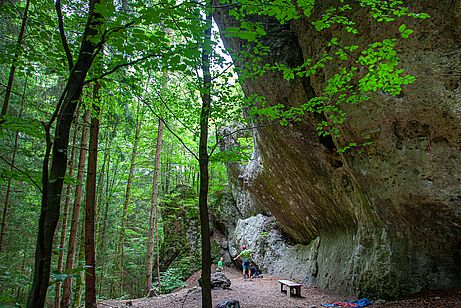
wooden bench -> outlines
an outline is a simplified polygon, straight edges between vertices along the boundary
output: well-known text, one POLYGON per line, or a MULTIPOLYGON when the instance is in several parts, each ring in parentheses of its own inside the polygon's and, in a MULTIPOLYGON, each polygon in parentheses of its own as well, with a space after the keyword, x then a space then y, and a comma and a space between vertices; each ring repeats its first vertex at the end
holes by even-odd
POLYGON ((301 288, 302 284, 301 284, 287 280, 278 280, 278 281, 280 284, 281 292, 284 293, 288 294, 289 298, 290 297, 294 296, 301 297, 301 288), (283 286, 286 285, 288 288, 288 290, 284 290, 283 286))

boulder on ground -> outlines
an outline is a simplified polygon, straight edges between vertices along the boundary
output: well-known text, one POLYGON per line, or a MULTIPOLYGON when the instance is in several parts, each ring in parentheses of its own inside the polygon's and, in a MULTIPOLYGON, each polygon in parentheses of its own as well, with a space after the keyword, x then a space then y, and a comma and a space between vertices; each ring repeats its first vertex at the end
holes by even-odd
POLYGON ((230 288, 231 282, 224 274, 223 272, 216 272, 211 274, 211 282, 212 288, 219 287, 224 289, 226 288, 230 288))
MULTIPOLYGON (((210 279, 212 288, 219 287, 224 289, 229 288, 230 288, 231 282, 222 272, 214 272, 216 273, 212 273, 210 279)), ((199 285, 201 288, 202 284, 202 280, 201 276, 198 280, 199 285)))

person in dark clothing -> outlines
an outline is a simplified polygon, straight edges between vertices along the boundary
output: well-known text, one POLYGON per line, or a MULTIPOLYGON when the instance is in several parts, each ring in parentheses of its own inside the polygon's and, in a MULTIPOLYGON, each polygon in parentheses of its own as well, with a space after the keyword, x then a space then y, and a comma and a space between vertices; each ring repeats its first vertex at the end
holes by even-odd
POLYGON ((261 278, 263 277, 261 272, 256 264, 254 262, 251 264, 250 271, 250 277, 253 278, 261 278))

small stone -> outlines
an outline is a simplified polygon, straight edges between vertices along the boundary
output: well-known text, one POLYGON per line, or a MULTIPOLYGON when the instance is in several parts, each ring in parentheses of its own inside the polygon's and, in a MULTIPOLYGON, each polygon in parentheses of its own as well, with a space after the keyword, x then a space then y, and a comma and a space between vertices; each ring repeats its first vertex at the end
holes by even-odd
POLYGON ((383 304, 387 301, 383 299, 379 299, 375 301, 374 304, 383 304))
POLYGON ((437 296, 433 298, 435 299, 433 300, 441 300, 441 297, 437 296))

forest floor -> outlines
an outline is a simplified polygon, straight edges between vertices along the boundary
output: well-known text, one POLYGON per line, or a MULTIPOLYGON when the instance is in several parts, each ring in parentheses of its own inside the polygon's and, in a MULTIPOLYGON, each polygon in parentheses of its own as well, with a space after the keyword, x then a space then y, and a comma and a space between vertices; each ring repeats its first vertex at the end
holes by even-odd
MULTIPOLYGON (((301 294, 301 298, 290 298, 285 294, 281 293, 278 280, 284 278, 268 275, 264 275, 264 277, 245 281, 241 279, 241 273, 234 269, 229 269, 225 268, 224 274, 230 279, 232 284, 230 289, 222 289, 218 288, 212 290, 213 304, 215 306, 219 303, 226 300, 239 300, 241 308, 295 308, 299 307, 318 308, 322 308, 321 304, 357 299, 352 297, 345 297, 329 292, 323 291, 316 287, 302 287, 301 294)), ((170 294, 162 295, 157 297, 118 301, 119 300, 108 300, 99 303, 98 307, 103 308, 108 307, 117 308, 134 307, 179 308, 188 308, 192 307, 197 308, 201 306, 201 291, 196 282, 201 273, 195 273, 187 282, 187 287, 170 294)), ((386 307, 407 307, 411 308, 428 307, 461 307, 461 290, 452 290, 450 291, 427 292, 408 299, 396 301, 381 301, 370 306, 371 308, 386 307)))

